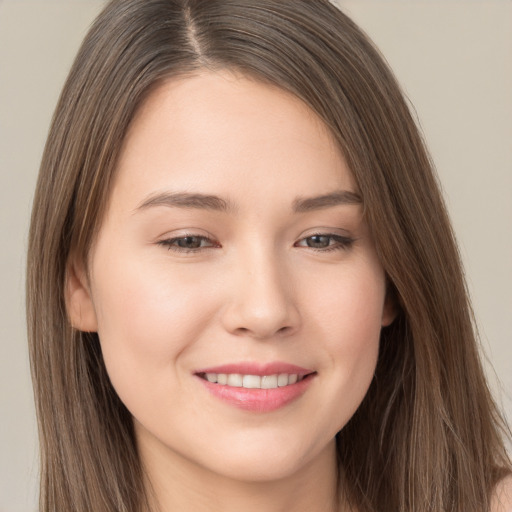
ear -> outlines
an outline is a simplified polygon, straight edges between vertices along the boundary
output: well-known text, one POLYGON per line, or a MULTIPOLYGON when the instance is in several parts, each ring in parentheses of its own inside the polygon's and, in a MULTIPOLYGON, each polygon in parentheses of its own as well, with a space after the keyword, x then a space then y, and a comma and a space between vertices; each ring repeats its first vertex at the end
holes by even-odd
POLYGON ((83 264, 78 262, 71 257, 67 265, 65 288, 65 298, 67 313, 71 324, 75 329, 86 332, 97 332, 97 319, 95 310, 86 273, 83 264))
POLYGON ((386 327, 390 325, 394 321, 398 314, 398 302, 396 297, 396 293, 394 288, 388 281, 386 288, 386 295, 383 308, 381 326, 386 327))

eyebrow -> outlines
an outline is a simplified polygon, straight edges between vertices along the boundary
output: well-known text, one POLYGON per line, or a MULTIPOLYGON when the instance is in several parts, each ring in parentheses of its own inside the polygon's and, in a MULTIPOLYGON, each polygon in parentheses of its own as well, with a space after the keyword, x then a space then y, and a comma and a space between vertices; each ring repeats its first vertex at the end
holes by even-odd
POLYGON ((136 209, 136 211, 143 210, 156 206, 161 206, 174 207, 188 209, 199 209, 223 212, 230 212, 236 209, 233 204, 217 196, 197 193, 175 192, 176 193, 164 192, 151 195, 143 201, 136 209))
MULTIPOLYGON (((197 209, 214 211, 228 213, 237 211, 236 207, 233 203, 218 196, 198 193, 176 192, 163 192, 150 195, 134 210, 137 211, 144 210, 152 207, 159 206, 174 207, 186 209, 197 209)), ((362 200, 358 193, 342 190, 314 197, 302 197, 296 198, 293 202, 292 208, 294 213, 303 213, 332 207, 342 205, 357 205, 362 204, 362 200)))
POLYGON ((293 212, 300 213, 343 205, 357 205, 362 204, 362 200, 359 194, 350 191, 342 190, 331 193, 314 197, 306 198, 297 198, 293 203, 293 212))

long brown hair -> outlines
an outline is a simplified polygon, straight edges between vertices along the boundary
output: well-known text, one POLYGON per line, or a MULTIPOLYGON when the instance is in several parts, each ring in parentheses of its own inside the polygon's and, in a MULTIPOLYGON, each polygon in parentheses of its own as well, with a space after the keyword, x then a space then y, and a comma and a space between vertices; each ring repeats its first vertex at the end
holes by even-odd
POLYGON ((490 395, 480 363, 474 325, 457 249, 430 159, 394 77, 371 42, 352 21, 326 0, 115 0, 107 5, 85 38, 59 100, 42 161, 33 208, 28 257, 27 310, 31 361, 39 424, 41 455, 40 511, 135 512, 147 506, 131 416, 113 390, 103 363, 97 334, 74 331, 67 318, 64 294, 66 267, 71 254, 85 262, 103 216, 123 139, 136 110, 155 86, 167 79, 202 69, 234 69, 297 95, 322 118, 337 140, 355 178, 364 203, 365 215, 399 312, 392 325, 382 330, 380 354, 373 383, 357 412, 337 437, 340 483, 355 507, 361 511, 425 512, 429 511, 488 512, 492 488, 511 467, 501 438, 506 428, 490 395))

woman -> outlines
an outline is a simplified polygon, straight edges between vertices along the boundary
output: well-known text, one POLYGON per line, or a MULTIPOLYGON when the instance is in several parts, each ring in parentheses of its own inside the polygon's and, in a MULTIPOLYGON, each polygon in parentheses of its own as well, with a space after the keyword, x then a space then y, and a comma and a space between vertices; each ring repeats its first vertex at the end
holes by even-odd
POLYGON ((86 37, 59 101, 44 155, 33 210, 28 267, 28 323, 42 453, 41 510, 248 510, 465 511, 499 511, 511 506, 505 479, 511 469, 501 435, 506 429, 491 398, 480 365, 470 309, 454 240, 429 158, 395 80, 370 42, 348 18, 326 1, 168 0, 117 0, 107 6, 86 37))

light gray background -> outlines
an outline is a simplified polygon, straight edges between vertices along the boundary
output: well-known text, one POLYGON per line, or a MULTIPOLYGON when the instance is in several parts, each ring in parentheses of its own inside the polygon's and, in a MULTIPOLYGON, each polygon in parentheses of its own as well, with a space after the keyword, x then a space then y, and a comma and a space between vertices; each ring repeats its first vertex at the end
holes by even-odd
MULTIPOLYGON (((438 169, 459 241, 485 350, 492 362, 504 390, 497 396, 512 419, 512 29, 512 2, 504 0, 429 0, 417 1, 341 0, 343 7, 371 36, 387 58, 415 107, 438 169)), ((89 24, 102 5, 101 1, 50 1, 6 0, 0 4, 0 234, 1 238, 0 267, 0 512, 25 512, 36 509, 37 477, 37 446, 24 323, 24 266, 30 204, 48 125, 61 87, 78 46, 89 24)), ((499 387, 493 371, 489 370, 493 388, 498 392, 499 387)))

